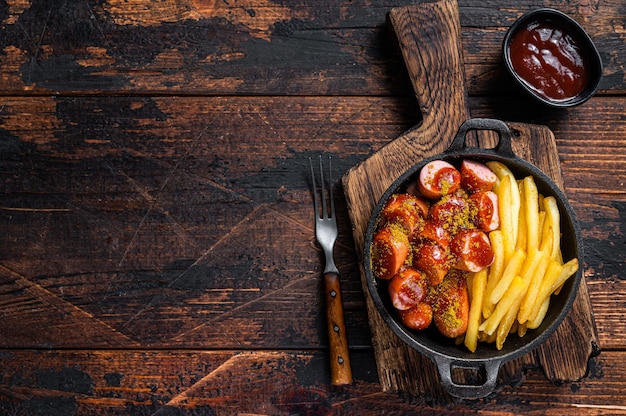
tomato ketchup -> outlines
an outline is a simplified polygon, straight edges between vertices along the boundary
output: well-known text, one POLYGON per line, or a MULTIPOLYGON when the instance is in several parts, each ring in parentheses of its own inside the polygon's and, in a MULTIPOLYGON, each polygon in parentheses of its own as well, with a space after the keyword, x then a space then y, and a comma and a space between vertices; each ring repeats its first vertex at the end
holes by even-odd
POLYGON ((586 58, 580 46, 580 41, 572 34, 556 23, 549 21, 545 22, 533 22, 519 29, 510 41, 509 48, 510 59, 514 71, 535 91, 546 98, 559 101, 573 98, 582 92, 589 80, 586 58))

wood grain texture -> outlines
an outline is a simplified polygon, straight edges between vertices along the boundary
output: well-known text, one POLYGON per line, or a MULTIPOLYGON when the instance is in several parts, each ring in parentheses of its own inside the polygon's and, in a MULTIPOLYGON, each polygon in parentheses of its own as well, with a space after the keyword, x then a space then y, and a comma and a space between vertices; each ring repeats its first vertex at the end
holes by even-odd
MULTIPOLYGON (((403 63, 388 47, 390 35, 385 28, 385 17, 391 8, 411 3, 404 1, 387 2, 367 0, 339 4, 331 1, 321 1, 312 6, 304 2, 283 5, 266 1, 250 0, 233 3, 222 1, 181 0, 173 3, 160 1, 144 6, 142 2, 98 1, 69 2, 59 6, 44 2, 28 3, 12 0, 0 12, 5 34, 0 40, 0 90, 12 94, 60 94, 129 93, 140 90, 148 94, 220 94, 365 95, 406 94, 406 85, 402 83, 403 63)), ((499 46, 508 26, 525 11, 546 5, 543 1, 520 2, 509 0, 485 7, 480 0, 461 0, 459 4, 464 53, 468 58, 465 73, 469 94, 516 94, 501 64, 499 46)), ((559 2, 558 7, 579 21, 590 33, 602 54, 605 70, 600 93, 624 92, 626 59, 623 53, 616 52, 626 39, 619 22, 624 13, 620 1, 595 2, 559 2)))
MULTIPOLYGON (((363 239, 371 211, 384 191, 406 169, 422 159, 442 152, 448 147, 456 132, 450 125, 458 127, 468 116, 463 78, 455 74, 462 73, 462 61, 458 44, 458 14, 455 1, 440 1, 392 10, 390 16, 417 92, 418 102, 424 116, 423 123, 396 139, 368 159, 349 171, 343 179, 348 207, 350 211, 357 253, 362 253, 364 243, 363 239), (446 74, 441 79, 436 77, 440 74, 446 74), (425 74, 433 74, 430 79, 425 74), (448 85, 444 80, 452 80, 448 85)), ((446 394, 437 383, 438 375, 434 366, 406 345, 389 329, 366 294, 370 324, 381 382, 385 390, 402 392, 411 396, 423 397, 431 394, 445 398, 446 394)), ((538 348, 536 362, 542 365, 548 377, 555 380, 570 381, 579 379, 586 374, 588 358, 598 352, 597 338, 587 289, 584 281, 572 311, 550 340, 538 348)), ((562 188, 563 184, 553 133, 544 126, 511 124, 514 153, 539 167, 562 188)), ((362 272, 363 290, 367 293, 367 283, 362 272)), ((490 138, 479 138, 488 148, 490 138)))
MULTIPOLYGON (((0 167, 4 180, 0 182, 1 229, 6 238, 0 239, 2 265, 53 294, 140 341, 162 346, 184 343, 195 347, 221 345, 220 332, 197 329, 197 338, 175 338, 181 328, 175 324, 190 317, 209 318, 218 313, 221 304, 208 302, 213 295, 238 305, 262 295, 249 289, 257 283, 226 290, 235 277, 219 261, 225 257, 236 270, 262 277, 265 270, 299 268, 308 278, 290 287, 303 294, 316 288, 317 253, 310 240, 312 225, 310 193, 306 187, 307 155, 328 151, 335 158, 338 172, 345 172, 417 122, 410 100, 391 97, 253 97, 179 98, 175 97, 57 98, 1 97, 0 102, 4 148, 0 167), (260 259, 253 262, 235 242, 245 236, 246 228, 230 230, 240 222, 256 230, 301 234, 302 241, 287 237, 272 237, 275 245, 297 246, 290 261, 271 258, 262 241, 254 249, 260 259), (120 266, 124 244, 129 244, 138 223, 151 206, 147 196, 156 195, 177 162, 180 166, 153 206, 151 217, 166 211, 171 219, 158 225, 146 221, 120 266), (201 295, 203 270, 211 269, 224 280, 224 287, 211 287, 212 296, 201 295), (296 223, 273 229, 271 212, 279 210, 296 223), (189 268, 176 290, 163 287, 189 268), (135 137, 139 125, 151 138, 135 137), (194 148, 191 144, 195 136, 205 137, 194 148), (256 203, 265 205, 246 218, 256 203), (156 327, 149 325, 156 319, 163 323, 156 327)), ((620 216, 624 215, 625 148, 619 144, 626 130, 620 109, 625 105, 623 97, 590 101, 587 106, 571 110, 566 121, 557 114, 544 114, 534 120, 553 127, 566 190, 583 228, 586 256, 586 271, 602 348, 620 348, 626 340, 621 319, 611 302, 625 298, 619 265, 624 263, 624 251, 620 249, 620 216), (611 129, 592 134, 594 124, 584 117, 588 110, 611 129)), ((351 345, 370 344, 354 247, 344 200, 340 199, 340 258, 351 345)), ((34 327, 18 325, 31 312, 25 303, 2 304, 13 311, 0 324, 19 331, 25 338, 2 337, 3 346, 61 345, 79 347, 88 341, 82 337, 63 336, 50 343, 40 336, 56 319, 34 319, 34 327)), ((294 304, 285 306, 279 292, 251 304, 271 312, 271 307, 299 310, 316 330, 301 338, 303 348, 319 341, 321 320, 313 317, 319 297, 303 302, 296 297, 287 298, 294 304)), ((522 109, 490 98, 471 99, 472 112, 479 116, 516 115, 519 119, 522 109)), ((279 335, 257 336, 254 324, 235 337, 231 346, 248 338, 267 346, 276 345, 279 335)), ((250 309, 242 308, 222 319, 233 322, 250 309)), ((277 333, 291 325, 287 320, 278 319, 277 333)), ((280 271, 281 282, 292 280, 280 271)), ((5 285, 5 293, 12 293, 14 286, 5 285)))
MULTIPOLYGON (((229 414, 243 412, 279 415, 308 414, 376 414, 437 415, 447 410, 432 403, 414 403, 399 395, 382 392, 369 364, 373 359, 371 352, 361 351, 354 352, 356 381, 353 385, 332 387, 327 381, 327 364, 323 353, 312 351, 219 351, 105 350, 85 352, 76 350, 36 351, 4 350, 0 358, 3 375, 0 385, 0 410, 6 414, 27 414, 39 411, 49 415, 63 415, 88 416, 101 414, 122 415, 134 414, 181 415, 229 414)), ((601 364, 593 361, 589 377, 572 384, 559 385, 548 383, 540 370, 530 366, 526 368, 523 378, 503 387, 500 399, 478 405, 472 401, 459 402, 453 409, 454 414, 469 415, 475 413, 477 407, 488 408, 492 414, 545 414, 549 415, 576 414, 584 415, 621 414, 626 406, 626 400, 621 392, 626 372, 623 365, 624 352, 604 352, 601 364), (545 396, 553 398, 546 403, 545 396)))
MULTIPOLYGON (((554 384, 545 376, 534 355, 505 365, 500 374, 500 395, 477 402, 460 402, 451 407, 444 397, 431 396, 419 401, 381 390, 346 200, 337 200, 340 234, 335 257, 342 277, 342 291, 354 384, 331 387, 321 276, 323 256, 314 243, 308 157, 330 154, 339 173, 350 170, 422 120, 409 77, 386 16, 392 8, 415 3, 404 0, 309 1, 273 2, 262 0, 225 1, 71 0, 62 2, 7 0, 0 5, 0 414, 59 416, 111 415, 338 414, 609 414, 624 413, 626 329, 621 311, 626 298, 624 227, 626 220, 626 156, 624 10, 620 1, 587 2, 459 0, 461 45, 471 115, 549 126, 555 137, 563 183, 581 224, 585 243, 585 276, 603 353, 589 361, 589 375, 574 383, 554 384), (599 94, 579 108, 547 112, 512 88, 499 61, 499 46, 507 26, 525 10, 546 5, 562 9, 580 21, 596 40, 606 67, 599 94)), ((526 151, 542 153, 532 142, 526 151)))

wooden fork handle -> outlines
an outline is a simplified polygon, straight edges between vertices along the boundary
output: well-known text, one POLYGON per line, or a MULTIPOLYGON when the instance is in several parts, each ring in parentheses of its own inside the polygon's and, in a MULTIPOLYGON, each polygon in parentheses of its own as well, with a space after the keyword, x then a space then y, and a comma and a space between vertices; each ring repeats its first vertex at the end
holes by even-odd
POLYGON ((340 286, 339 275, 333 272, 328 272, 324 274, 325 293, 326 309, 328 332, 330 355, 331 381, 332 385, 343 385, 352 383, 352 376, 344 317, 340 286))

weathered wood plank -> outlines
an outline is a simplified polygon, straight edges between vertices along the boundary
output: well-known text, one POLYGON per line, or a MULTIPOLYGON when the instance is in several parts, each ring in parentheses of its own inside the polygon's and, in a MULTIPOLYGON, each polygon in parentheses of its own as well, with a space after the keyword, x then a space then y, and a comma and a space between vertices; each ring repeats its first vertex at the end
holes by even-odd
MULTIPOLYGON (((36 411, 50 416, 73 415, 180 414, 184 415, 241 413, 285 415, 290 414, 439 414, 447 408, 435 403, 409 403, 396 394, 383 393, 377 381, 371 351, 353 352, 355 383, 341 388, 330 386, 325 354, 318 351, 208 351, 204 350, 172 351, 147 350, 61 351, 42 351, 4 350, 0 356, 0 411, 4 414, 28 414, 36 411)), ((488 398, 479 402, 461 401, 454 408, 455 414, 473 414, 479 409, 490 414, 578 414, 582 415, 621 414, 626 408, 626 399, 622 393, 626 376, 626 353, 617 351, 603 353, 600 358, 593 360, 589 376, 578 382, 556 385, 547 381, 537 369, 529 368, 519 375, 521 383, 510 386, 501 385, 497 400, 488 398)))
MULTIPOLYGON (((387 98, 360 99, 358 106, 349 98, 321 102, 313 98, 275 99, 260 98, 176 99, 124 98, 8 98, 2 101, 3 151, 0 163, 3 177, 0 210, 2 221, 3 310, 7 317, 0 323, 1 345, 32 347, 108 347, 107 337, 84 337, 82 326, 104 327, 127 338, 120 346, 151 345, 243 347, 270 345, 280 348, 318 345, 322 341, 320 253, 313 242, 312 207, 306 180, 307 156, 323 151, 350 152, 353 159, 372 150, 373 136, 390 138, 407 127, 394 120, 407 109, 387 98), (50 304, 43 296, 54 297, 55 308, 44 316, 39 313, 50 304), (31 291, 23 299, 12 294, 29 285, 31 291), (67 319, 76 309, 82 313, 81 319, 67 319), (225 341, 224 333, 234 334, 225 341)), ((362 294, 359 285, 349 279, 343 282, 351 343, 369 345, 369 335, 362 311, 362 294)), ((337 252, 342 275, 355 276, 354 254, 348 231, 344 229, 337 252)), ((339 169, 353 163, 348 158, 337 165, 339 169)), ((345 207, 340 220, 347 227, 345 207)))
MULTIPOLYGON (((1 97, 0 102, 0 218, 0 264, 2 268, 0 342, 3 347, 110 347, 114 338, 82 337, 84 317, 104 334, 124 335, 123 345, 199 347, 225 347, 222 330, 232 334, 229 346, 308 347, 325 342, 317 286, 322 256, 313 243, 311 198, 308 188, 308 156, 324 152, 336 156, 337 177, 419 121, 411 100, 398 97, 108 97, 1 97), (273 215, 279 211, 284 219, 280 227, 274 227, 273 215), (264 237, 249 243, 249 233, 264 237), (228 330, 237 324, 241 333, 228 330)), ((566 112, 537 112, 536 118, 520 120, 522 103, 511 105, 504 99, 474 99, 469 103, 473 114, 544 124, 555 132, 566 190, 583 226, 586 257, 585 272, 594 306, 601 348, 621 348, 626 341, 621 318, 612 302, 626 295, 622 222, 626 211, 624 188, 626 122, 621 115, 626 102, 622 97, 603 97, 566 112), (602 130, 581 116, 592 110, 602 130)), ((338 257, 351 345, 371 345, 345 202, 340 200, 339 213, 342 226, 338 257)))
MULTIPOLYGON (((125 93, 160 94, 380 95, 408 93, 403 63, 398 55, 385 22, 387 13, 394 7, 410 4, 410 1, 357 1, 339 4, 327 1, 311 6, 301 1, 284 5, 250 0, 236 3, 189 0, 174 2, 70 1, 60 6, 47 2, 25 3, 13 0, 0 10, 3 35, 0 40, 0 90, 4 94, 39 94, 62 93, 71 94, 125 93)), ((508 94, 514 91, 500 63, 500 45, 507 27, 524 11, 543 6, 546 2, 538 0, 521 3, 512 0, 498 3, 498 8, 487 7, 479 0, 463 0, 459 3, 468 90, 471 95, 508 94)), ((619 1, 603 2, 597 6, 563 3, 559 7, 582 23, 597 43, 605 65, 601 91, 613 93, 625 90, 626 53, 622 47, 626 39, 623 30, 619 30, 624 11, 619 1)))

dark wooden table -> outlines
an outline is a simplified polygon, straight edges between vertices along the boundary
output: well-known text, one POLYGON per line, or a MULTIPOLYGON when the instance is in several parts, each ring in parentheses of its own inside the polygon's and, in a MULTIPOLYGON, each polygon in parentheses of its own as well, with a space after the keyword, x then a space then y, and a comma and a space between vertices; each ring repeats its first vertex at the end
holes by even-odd
POLYGON ((381 391, 346 199, 338 199, 340 235, 335 259, 340 270, 354 382, 344 387, 331 387, 321 278, 322 254, 314 240, 312 201, 308 177, 309 156, 333 155, 337 178, 422 120, 409 79, 386 18, 391 9, 411 2, 258 1, 47 1, 0 1, 0 415, 34 415, 419 414, 626 414, 626 326, 622 320, 626 301, 626 143, 625 10, 621 2, 458 1, 470 115, 548 126, 554 132, 566 191, 581 224, 585 246, 584 275, 593 308, 600 354, 590 357, 585 378, 554 384, 532 365, 513 375, 488 399, 447 402, 381 391), (511 85, 500 60, 500 44, 508 26, 524 11, 548 5, 570 14, 588 30, 603 57, 604 75, 598 94, 584 105, 568 110, 551 110, 532 103, 511 85))

